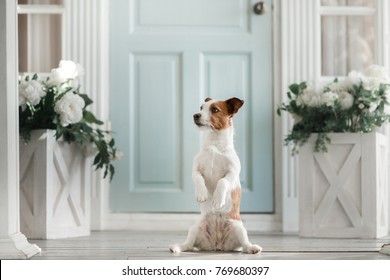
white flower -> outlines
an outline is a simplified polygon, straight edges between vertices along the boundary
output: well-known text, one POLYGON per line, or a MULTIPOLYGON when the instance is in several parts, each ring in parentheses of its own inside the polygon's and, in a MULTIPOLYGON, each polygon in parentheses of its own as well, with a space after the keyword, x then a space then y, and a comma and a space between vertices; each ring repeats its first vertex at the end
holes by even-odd
POLYGON ((345 91, 340 91, 338 95, 338 99, 341 107, 343 110, 347 110, 351 108, 352 107, 354 102, 354 98, 349 92, 345 91))
POLYGON ((366 106, 362 103, 361 102, 358 106, 359 109, 364 109, 365 107, 366 106))
POLYGON ((337 99, 338 99, 338 95, 336 93, 329 91, 322 94, 321 95, 321 104, 325 105, 329 107, 332 107, 337 99))
POLYGON ((346 91, 352 88, 353 84, 350 79, 343 79, 336 82, 333 82, 330 84, 328 86, 329 89, 334 92, 339 92, 346 91))
POLYGON ((53 84, 61 84, 67 82, 76 78, 84 74, 84 71, 82 67, 74 62, 69 60, 61 60, 59 64, 59 67, 57 68, 52 69, 51 72, 49 81, 53 84))
POLYGON ((390 81, 388 73, 385 68, 377 65, 370 65, 370 66, 363 70, 362 72, 352 71, 348 74, 348 78, 353 84, 360 85, 361 81, 363 85, 363 88, 370 91, 374 90, 378 90, 381 83, 389 83, 390 81))
POLYGON ((380 66, 374 64, 369 66, 365 69, 361 73, 367 77, 376 78, 380 80, 385 83, 389 81, 389 75, 387 71, 384 67, 380 66))
POLYGON ((305 105, 311 107, 319 107, 321 104, 321 98, 320 94, 313 90, 314 89, 310 86, 303 90, 303 92, 297 98, 296 102, 298 106, 302 106, 305 105))
POLYGON ((378 90, 380 85, 382 82, 382 80, 378 78, 374 77, 367 77, 367 78, 363 80, 363 88, 370 91, 377 90, 378 90))
POLYGON ((83 110, 85 103, 83 99, 78 95, 71 92, 67 92, 61 99, 57 101, 54 108, 55 112, 59 114, 60 116, 61 125, 65 127, 71 124, 79 122, 83 116, 83 110))
POLYGON ((348 76, 348 80, 354 85, 355 85, 359 86, 363 80, 367 79, 366 78, 362 73, 354 70, 350 72, 349 72, 348 76))
POLYGON ((19 85, 19 106, 24 105, 28 102, 32 105, 37 105, 40 101, 42 97, 46 94, 41 83, 36 80, 32 80, 28 81, 22 80, 19 85))

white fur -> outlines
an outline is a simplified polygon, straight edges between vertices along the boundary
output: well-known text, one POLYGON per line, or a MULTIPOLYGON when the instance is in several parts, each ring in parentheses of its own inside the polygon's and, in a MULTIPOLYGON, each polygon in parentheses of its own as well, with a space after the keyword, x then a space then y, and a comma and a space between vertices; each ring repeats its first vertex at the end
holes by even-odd
POLYGON ((209 108, 213 101, 209 101, 204 104, 200 114, 201 128, 203 131, 203 146, 200 151, 194 159, 193 164, 192 178, 194 182, 196 198, 200 204, 201 214, 200 220, 189 229, 187 240, 182 244, 176 244, 169 247, 172 252, 179 252, 195 250, 195 249, 211 251, 230 251, 242 248, 245 252, 255 254, 261 252, 261 247, 257 245, 252 245, 248 239, 246 230, 240 220, 229 219, 228 214, 232 208, 231 190, 240 187, 239 175, 241 167, 239 159, 234 148, 233 141, 234 130, 232 125, 226 129, 220 130, 214 130, 210 118, 211 114, 209 108))

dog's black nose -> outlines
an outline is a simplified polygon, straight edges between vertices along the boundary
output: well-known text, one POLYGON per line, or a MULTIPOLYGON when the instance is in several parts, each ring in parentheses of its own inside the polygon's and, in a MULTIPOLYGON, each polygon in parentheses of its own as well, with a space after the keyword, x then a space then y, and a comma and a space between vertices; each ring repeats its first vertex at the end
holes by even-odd
POLYGON ((201 118, 201 114, 199 113, 193 115, 194 120, 199 120, 201 118))

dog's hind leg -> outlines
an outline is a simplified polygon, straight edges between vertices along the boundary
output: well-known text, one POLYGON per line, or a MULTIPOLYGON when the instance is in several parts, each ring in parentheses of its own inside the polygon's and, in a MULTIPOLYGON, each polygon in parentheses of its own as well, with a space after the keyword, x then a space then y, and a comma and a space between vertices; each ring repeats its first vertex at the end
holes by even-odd
POLYGON ((180 244, 175 244, 170 246, 169 248, 171 252, 176 253, 188 251, 192 251, 194 249, 194 245, 196 241, 197 236, 199 231, 199 223, 201 222, 198 222, 196 223, 190 227, 187 237, 186 241, 184 243, 180 244))
POLYGON ((250 243, 248 237, 247 232, 241 221, 234 221, 234 224, 233 224, 236 237, 238 242, 242 247, 244 252, 252 254, 256 254, 261 253, 262 249, 259 245, 250 243))

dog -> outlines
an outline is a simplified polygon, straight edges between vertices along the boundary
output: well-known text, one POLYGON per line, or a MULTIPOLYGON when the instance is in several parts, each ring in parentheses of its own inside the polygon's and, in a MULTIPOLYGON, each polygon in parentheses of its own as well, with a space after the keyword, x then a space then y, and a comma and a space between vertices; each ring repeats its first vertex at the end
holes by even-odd
POLYGON ((235 97, 222 101, 217 101, 207 98, 201 108, 200 112, 193 115, 194 122, 203 132, 204 139, 203 146, 194 159, 193 164, 192 177, 195 187, 196 200, 200 203, 201 215, 200 220, 189 229, 187 240, 183 243, 170 246, 170 251, 175 253, 195 250, 206 251, 233 251, 242 250, 247 253, 256 254, 260 253, 262 248, 255 244, 251 244, 248 239, 247 232, 240 218, 240 208, 241 188, 239 177, 241 166, 233 144, 233 138, 234 132, 232 119, 245 102, 235 97))

